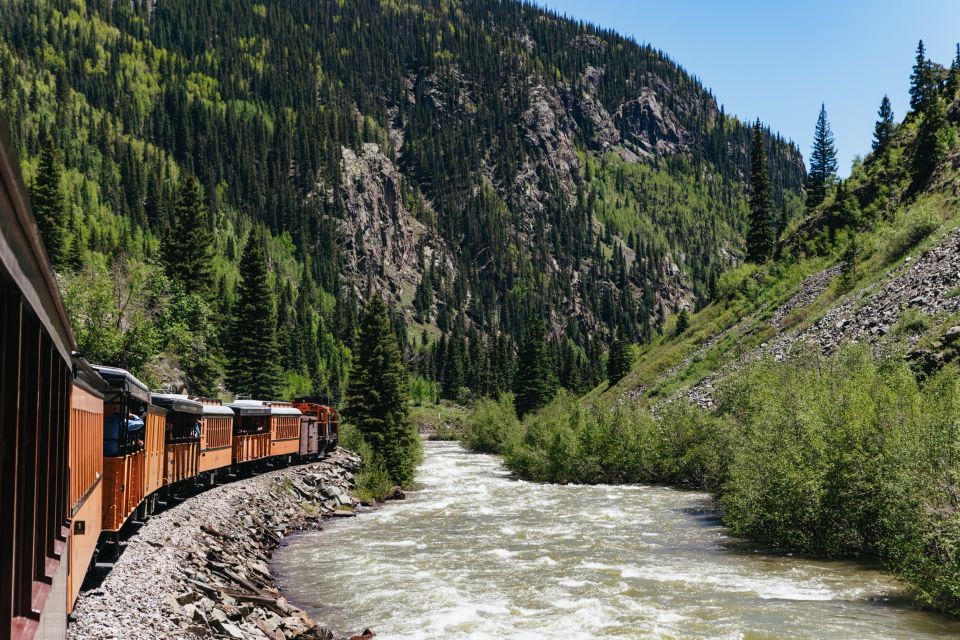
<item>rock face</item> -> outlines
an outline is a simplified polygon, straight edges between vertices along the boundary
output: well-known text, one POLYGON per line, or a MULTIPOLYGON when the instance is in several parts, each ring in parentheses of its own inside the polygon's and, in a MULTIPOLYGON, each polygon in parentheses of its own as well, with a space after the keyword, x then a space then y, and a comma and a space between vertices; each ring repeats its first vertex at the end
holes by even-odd
MULTIPOLYGON (((819 297, 842 271, 843 265, 839 264, 807 277, 789 300, 773 312, 767 323, 781 332, 767 343, 749 351, 714 374, 706 376, 685 391, 687 397, 703 407, 712 407, 714 386, 717 379, 747 363, 768 356, 781 361, 799 349, 814 348, 825 354, 833 353, 844 343, 856 342, 868 344, 878 351, 886 349, 891 339, 891 331, 908 309, 915 309, 929 316, 957 313, 960 309, 960 297, 954 294, 960 284, 960 231, 953 231, 940 243, 917 258, 906 258, 889 275, 885 282, 849 293, 806 329, 790 329, 786 322, 791 313, 810 304, 819 297)), ((941 352, 910 352, 907 357, 926 366, 934 366, 943 361, 951 361, 958 356, 953 345, 960 336, 960 327, 953 327, 940 338, 941 352)), ((756 319, 748 318, 703 344, 691 358, 665 372, 664 377, 673 376, 694 358, 703 357, 722 338, 733 332, 743 333, 756 329, 756 319)), ((909 348, 917 342, 917 336, 907 334, 896 338, 909 348)), ((637 397, 643 393, 643 389, 635 389, 624 397, 637 397)))
POLYGON ((210 489, 154 517, 128 542, 126 549, 98 588, 81 594, 67 637, 76 640, 107 638, 136 638, 149 639, 199 637, 282 640, 333 639, 333 634, 286 601, 273 584, 269 569, 270 554, 286 533, 302 528, 322 528, 322 518, 345 513, 355 515, 350 489, 360 461, 356 455, 338 448, 323 461, 287 468, 210 489))

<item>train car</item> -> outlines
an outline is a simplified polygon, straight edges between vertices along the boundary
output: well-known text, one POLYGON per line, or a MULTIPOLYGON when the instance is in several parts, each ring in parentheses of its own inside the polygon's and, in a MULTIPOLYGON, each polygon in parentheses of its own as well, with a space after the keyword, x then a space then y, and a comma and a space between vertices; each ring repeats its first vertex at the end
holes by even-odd
POLYGON ((290 456, 299 452, 300 446, 300 430, 302 413, 290 403, 275 401, 267 401, 263 403, 271 409, 271 441, 270 456, 290 456))
POLYGON ((93 560, 102 526, 103 480, 104 465, 103 452, 103 418, 106 383, 82 358, 73 357, 74 377, 71 394, 69 460, 70 482, 70 505, 71 533, 69 541, 68 593, 67 612, 71 612, 78 595, 86 573, 93 560))
POLYGON ((199 475, 199 468, 202 428, 203 405, 199 402, 183 395, 153 393, 151 397, 152 403, 166 410, 165 433, 165 463, 164 486, 170 486, 199 475))
POLYGON ((271 409, 261 403, 248 400, 237 400, 227 406, 235 413, 233 428, 232 451, 232 460, 234 464, 238 464, 269 457, 271 440, 271 409))
POLYGON ((339 415, 335 409, 328 404, 326 399, 311 399, 307 398, 295 400, 294 405, 305 415, 318 419, 318 445, 320 450, 325 450, 335 445, 339 436, 339 415))
POLYGON ((320 452, 320 422, 315 416, 304 414, 301 418, 299 455, 303 457, 317 456, 320 452))
POLYGON ((70 406, 73 376, 71 355, 76 345, 38 229, 32 215, 14 151, 4 124, 0 121, 0 363, 0 520, 0 640, 66 637, 68 554, 70 541, 69 496, 70 406))
MULTIPOLYGON (((111 367, 93 366, 107 384, 104 406, 104 487, 103 532, 117 532, 140 505, 146 496, 162 486, 162 465, 156 461, 158 418, 162 410, 155 407, 151 408, 149 391, 141 381, 125 370, 111 367), (148 452, 150 465, 148 470, 148 452)), ((160 437, 161 464, 163 447, 163 429, 160 425, 160 437)))
POLYGON ((223 405, 220 400, 207 398, 193 398, 202 404, 202 423, 199 468, 199 472, 210 476, 211 481, 215 479, 216 471, 232 465, 232 449, 233 429, 235 414, 233 410, 223 405))

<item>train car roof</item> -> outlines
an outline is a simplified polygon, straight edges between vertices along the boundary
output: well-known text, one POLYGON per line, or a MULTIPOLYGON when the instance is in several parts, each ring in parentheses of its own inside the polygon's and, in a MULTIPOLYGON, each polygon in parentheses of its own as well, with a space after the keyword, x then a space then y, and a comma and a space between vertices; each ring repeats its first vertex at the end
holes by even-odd
POLYGON ((271 414, 270 408, 266 406, 260 401, 242 400, 237 400, 227 405, 239 416, 263 416, 271 414))
POLYGON ((76 343, 37 224, 34 218, 20 170, 16 152, 11 142, 5 122, 0 118, 0 273, 5 274, 20 291, 25 302, 41 322, 63 360, 69 363, 76 348, 76 343))
POLYGON ((153 403, 172 412, 186 413, 190 414, 199 415, 203 415, 203 405, 199 402, 183 394, 151 393, 153 403))
POLYGON ((246 410, 249 408, 263 408, 267 414, 279 416, 301 416, 302 412, 286 403, 276 403, 269 401, 250 399, 245 399, 241 400, 236 400, 228 406, 235 409, 240 408, 246 410))
POLYGON ((150 394, 147 386, 129 372, 123 369, 99 365, 91 365, 94 370, 105 380, 111 389, 125 392, 146 403, 150 403, 150 394))
POLYGON ((220 416, 235 417, 235 411, 229 407, 219 403, 214 403, 204 399, 194 398, 193 399, 201 403, 202 407, 203 415, 216 416, 220 416))
POLYGON ((74 354, 72 358, 73 362, 74 384, 80 386, 102 398, 107 390, 107 383, 100 375, 87 361, 77 354, 74 354))

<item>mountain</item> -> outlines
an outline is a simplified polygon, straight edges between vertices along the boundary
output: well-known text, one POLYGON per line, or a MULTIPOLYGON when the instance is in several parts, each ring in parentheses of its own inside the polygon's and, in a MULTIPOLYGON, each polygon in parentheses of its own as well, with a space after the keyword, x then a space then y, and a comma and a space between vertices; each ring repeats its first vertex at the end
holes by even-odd
POLYGON ((960 504, 960 238, 960 48, 949 71, 925 59, 922 46, 911 81, 914 107, 896 124, 884 99, 873 150, 855 164, 848 180, 826 180, 826 198, 785 229, 774 257, 732 268, 718 277, 713 298, 698 311, 677 316, 662 335, 641 346, 633 368, 578 398, 565 393, 518 422, 509 402, 484 401, 470 413, 464 443, 478 450, 500 451, 509 470, 528 479, 562 483, 665 483, 706 489, 715 495, 718 514, 733 533, 781 550, 822 557, 870 559, 903 578, 919 605, 958 615, 960 504))
MULTIPOLYGON (((315 391, 342 394, 358 307, 373 292, 391 301, 410 367, 454 396, 462 386, 490 394, 510 387, 516 346, 531 316, 548 318, 562 384, 582 391, 602 379, 601 354, 617 331, 636 341, 650 341, 673 311, 704 304, 719 273, 738 264, 743 253, 750 128, 724 112, 708 90, 661 51, 521 2, 364 0, 312 2, 41 0, 0 5, 0 107, 21 153, 28 182, 35 178, 40 151, 49 137, 63 161, 64 222, 73 264, 61 274, 81 344, 91 358, 128 366, 157 384, 212 389, 230 349, 225 330, 236 296, 241 251, 252 229, 266 230, 286 395, 315 391), (155 265, 169 236, 180 177, 197 176, 209 211, 217 295, 200 301, 170 290, 155 265)), ((768 132, 766 142, 781 228, 796 218, 805 172, 797 147, 768 132)))

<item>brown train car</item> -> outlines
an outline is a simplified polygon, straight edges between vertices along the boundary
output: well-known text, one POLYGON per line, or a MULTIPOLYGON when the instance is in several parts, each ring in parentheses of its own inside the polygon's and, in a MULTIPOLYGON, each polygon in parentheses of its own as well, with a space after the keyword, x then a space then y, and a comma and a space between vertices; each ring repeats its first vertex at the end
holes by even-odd
POLYGON ((270 408, 271 437, 270 456, 292 455, 298 453, 300 448, 300 429, 302 412, 289 403, 273 401, 266 401, 262 403, 270 408))
POLYGON ((213 474, 219 469, 229 466, 232 462, 232 450, 233 428, 235 415, 233 410, 223 405, 220 400, 205 398, 193 398, 202 404, 202 423, 199 472, 213 474))
POLYGON ((154 404, 166 410, 165 445, 165 470, 164 485, 168 486, 198 476, 202 427, 203 404, 184 395, 153 393, 151 399, 154 404))
POLYGON ((142 494, 145 499, 165 485, 166 461, 166 411, 150 403, 147 408, 144 443, 144 468, 142 494))
POLYGON ((66 625, 69 529, 69 428, 72 381, 71 354, 76 344, 31 209, 5 125, 0 119, 0 444, 0 626, 0 640, 65 637, 66 625))
POLYGON ((160 439, 160 451, 163 452, 162 437, 162 423, 158 428, 158 418, 162 420, 162 410, 151 406, 149 393, 146 386, 126 370, 111 367, 93 366, 107 384, 104 408, 104 483, 103 530, 107 532, 117 532, 147 495, 147 487, 159 486, 152 474, 162 474, 162 466, 154 470, 157 433, 159 427, 160 439), (147 477, 147 452, 148 442, 150 448, 151 478, 147 477))
POLYGON ((271 415, 270 408, 261 403, 248 400, 239 400, 227 406, 235 412, 233 431, 232 456, 233 463, 242 463, 269 457, 271 440, 271 415))
POLYGON ((67 610, 71 612, 88 569, 93 559, 102 526, 102 502, 104 461, 103 456, 103 424, 105 381, 82 359, 74 357, 74 377, 71 397, 70 440, 69 449, 71 535, 69 541, 69 563, 67 593, 68 597, 67 610))

